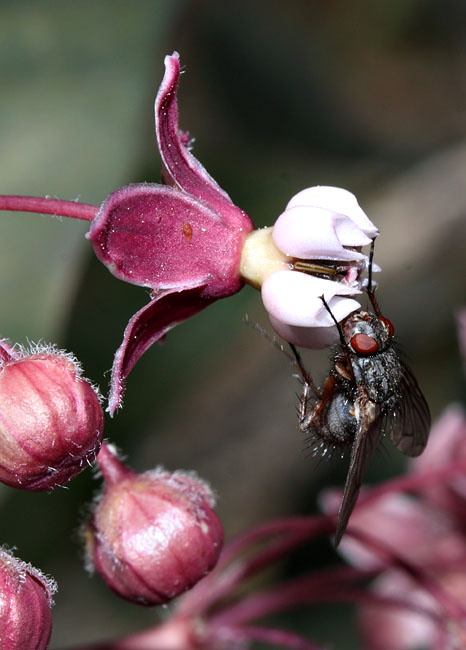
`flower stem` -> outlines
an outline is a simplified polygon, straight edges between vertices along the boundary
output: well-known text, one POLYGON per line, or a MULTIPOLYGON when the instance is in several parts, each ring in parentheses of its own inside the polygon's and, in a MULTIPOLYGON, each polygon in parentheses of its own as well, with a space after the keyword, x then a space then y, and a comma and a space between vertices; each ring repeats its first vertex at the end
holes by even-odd
POLYGON ((224 550, 217 566, 223 567, 231 561, 233 557, 240 554, 247 548, 253 545, 278 535, 293 535, 302 536, 303 539, 309 540, 324 534, 330 534, 332 531, 331 519, 325 515, 317 515, 312 517, 304 516, 287 517, 266 522, 244 532, 233 539, 224 550))
POLYGON ((104 442, 102 445, 96 460, 107 486, 116 484, 134 473, 119 460, 115 451, 114 451, 104 442))
POLYGON ((358 508, 364 507, 385 496, 394 493, 422 491, 426 486, 430 487, 438 483, 444 483, 447 479, 451 479, 457 475, 460 476, 466 471, 466 461, 463 459, 457 460, 455 459, 449 463, 437 468, 428 469, 421 471, 417 471, 386 481, 362 494, 358 503, 358 508))
POLYGON ((0 210, 21 211, 55 215, 90 221, 95 218, 99 210, 98 206, 72 201, 68 201, 57 199, 30 196, 8 195, 0 195, 0 210))
POLYGON ((227 605, 224 609, 212 615, 211 622, 216 625, 235 626, 243 625, 260 618, 288 610, 298 605, 305 605, 328 599, 337 601, 339 591, 344 590, 346 585, 354 586, 354 582, 366 580, 375 574, 371 571, 366 572, 348 566, 338 566, 302 576, 268 590, 257 592, 238 601, 227 605))
POLYGON ((176 612, 185 616, 204 615, 211 605, 217 602, 230 593, 243 581, 282 558, 288 556, 294 549, 316 537, 325 534, 330 534, 334 529, 334 524, 332 519, 324 515, 320 515, 312 517, 293 517, 275 520, 257 526, 238 536, 225 547, 215 570, 193 589, 180 599, 176 612), (249 556, 231 561, 236 557, 248 549, 249 556), (264 545, 251 551, 254 546, 260 543, 264 545))
POLYGON ((255 626, 250 626, 243 628, 239 628, 242 635, 249 640, 254 640, 284 648, 293 648, 297 650, 323 650, 323 648, 312 643, 300 636, 285 630, 271 628, 267 628, 255 626))

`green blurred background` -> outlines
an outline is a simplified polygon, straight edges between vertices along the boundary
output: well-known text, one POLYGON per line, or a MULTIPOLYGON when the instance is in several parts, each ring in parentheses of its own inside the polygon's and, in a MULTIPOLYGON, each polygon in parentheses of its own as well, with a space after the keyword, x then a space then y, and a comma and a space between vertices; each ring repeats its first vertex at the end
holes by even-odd
MULTIPOLYGON (((163 55, 178 49, 186 72, 181 78, 180 123, 196 138, 195 154, 257 226, 271 225, 294 193, 312 184, 341 185, 355 192, 380 231, 375 258, 383 268, 378 296, 383 310, 394 322, 408 362, 414 369, 436 417, 448 402, 461 399, 464 388, 453 314, 464 302, 466 197, 466 5, 463 0, 326 0, 265 0, 222 3, 217 0, 51 1, 0 0, 0 193, 45 195, 99 204, 111 190, 130 182, 157 181, 161 170, 153 132, 153 100, 163 73, 163 55)), ((296 429, 297 384, 287 360, 243 322, 243 314, 265 325, 267 321, 258 293, 248 287, 237 296, 218 303, 171 333, 163 346, 154 346, 130 374, 124 408, 106 427, 106 436, 121 448, 133 468, 141 471, 162 464, 171 469, 193 469, 212 483, 219 496, 218 510, 229 536, 266 518, 315 511, 319 489, 344 481, 345 466, 337 462, 315 462, 307 457, 305 443, 296 429)), ((96 261, 84 237, 86 223, 37 215, 3 212, 0 222, 1 335, 18 342, 43 339, 75 352, 89 376, 106 393, 112 359, 129 317, 148 300, 144 290, 118 282, 96 261)), ((21 493, 0 485, 1 542, 16 547, 19 556, 53 575, 59 582, 51 649, 129 633, 167 614, 118 601, 97 578, 90 579, 83 571, 77 528, 98 484, 88 470, 65 488, 49 495, 21 493)), ((341 650, 359 648, 350 607, 308 609, 282 621, 315 640, 341 650)), ((387 443, 371 464, 369 483, 402 471, 405 461, 387 443)), ((290 572, 338 560, 324 540, 289 563, 290 572)), ((307 354, 306 359, 318 380, 326 371, 326 354, 307 354)))

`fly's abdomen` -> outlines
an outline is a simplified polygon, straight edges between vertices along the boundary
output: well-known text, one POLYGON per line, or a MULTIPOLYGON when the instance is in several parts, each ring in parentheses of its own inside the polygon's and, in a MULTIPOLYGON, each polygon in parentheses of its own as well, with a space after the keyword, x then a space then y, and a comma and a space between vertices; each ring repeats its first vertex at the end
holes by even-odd
POLYGON ((354 412, 354 403, 353 399, 342 392, 336 392, 330 399, 319 418, 316 422, 314 427, 320 438, 323 439, 332 446, 347 446, 353 443, 357 428, 357 421, 354 412))

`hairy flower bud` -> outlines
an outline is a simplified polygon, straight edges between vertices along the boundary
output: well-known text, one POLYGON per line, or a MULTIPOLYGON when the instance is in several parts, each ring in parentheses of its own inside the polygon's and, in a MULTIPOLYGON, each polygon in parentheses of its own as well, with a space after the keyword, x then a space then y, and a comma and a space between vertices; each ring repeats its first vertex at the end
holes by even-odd
POLYGON ((65 483, 79 473, 95 458, 101 444, 104 418, 97 394, 90 384, 81 377, 80 369, 73 357, 49 348, 31 354, 21 353, 8 346, 5 341, 0 341, 0 481, 13 487, 35 491, 52 489, 65 483))
POLYGON ((4 549, 0 549, 0 646, 2 650, 46 650, 50 639, 52 623, 51 611, 52 597, 56 589, 55 582, 28 564, 19 560, 4 549))
POLYGON ((194 585, 213 568, 217 561, 223 541, 223 528, 213 509, 213 498, 209 488, 192 475, 179 472, 169 473, 159 469, 141 474, 133 473, 119 461, 114 453, 104 444, 97 459, 105 480, 103 494, 94 511, 85 531, 86 551, 88 568, 96 570, 115 593, 132 602, 148 606, 166 603, 194 585))

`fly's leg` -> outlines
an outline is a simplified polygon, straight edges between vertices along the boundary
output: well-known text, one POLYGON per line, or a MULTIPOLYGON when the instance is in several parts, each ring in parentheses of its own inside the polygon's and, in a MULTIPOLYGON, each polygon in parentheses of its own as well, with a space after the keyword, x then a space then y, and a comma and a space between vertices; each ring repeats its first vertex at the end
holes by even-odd
POLYGON ((316 387, 310 375, 304 367, 301 357, 295 346, 290 343, 290 348, 295 358, 295 363, 303 378, 303 388, 299 408, 299 418, 298 429, 305 433, 308 431, 322 411, 333 393, 335 385, 335 378, 332 374, 327 377, 321 390, 316 387), (308 404, 311 396, 311 391, 317 399, 308 414, 308 404))
POLYGON ((337 329, 340 340, 340 343, 346 360, 347 368, 353 382, 356 383, 356 378, 355 378, 350 356, 350 354, 347 343, 346 343, 340 323, 336 319, 331 310, 323 294, 320 297, 327 311, 334 322, 337 329))
POLYGON ((299 422, 298 427, 300 430, 305 432, 310 425, 309 423, 306 427, 306 423, 308 416, 307 411, 310 394, 311 389, 309 384, 304 380, 302 394, 300 399, 299 410, 299 422))
POLYGON ((317 398, 320 398, 320 392, 315 385, 310 375, 304 367, 301 357, 294 344, 289 343, 290 348, 293 354, 295 359, 295 363, 299 371, 303 378, 304 383, 303 396, 304 398, 305 387, 308 386, 307 393, 307 399, 309 396, 309 388, 317 398))
POLYGON ((310 395, 311 387, 306 380, 304 381, 302 394, 300 402, 299 413, 299 421, 298 426, 299 430, 305 433, 309 431, 309 430, 323 410, 333 394, 335 386, 335 378, 333 375, 329 375, 325 381, 320 394, 317 400, 312 407, 308 414, 308 403, 310 395))

